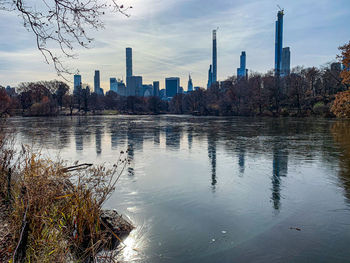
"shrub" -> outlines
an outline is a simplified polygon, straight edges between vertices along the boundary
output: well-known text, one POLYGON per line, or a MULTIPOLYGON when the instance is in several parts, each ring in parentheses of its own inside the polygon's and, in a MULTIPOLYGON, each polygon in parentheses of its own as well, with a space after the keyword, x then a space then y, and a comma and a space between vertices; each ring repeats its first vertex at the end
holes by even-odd
POLYGON ((0 200, 7 196, 7 176, 10 171, 12 175, 11 198, 11 208, 9 213, 11 240, 8 245, 8 250, 13 252, 13 262, 81 262, 91 258, 96 258, 98 252, 107 245, 103 240, 108 240, 107 233, 110 237, 109 229, 104 228, 100 218, 103 204, 108 198, 113 190, 117 181, 127 162, 121 155, 112 169, 107 169, 102 166, 85 168, 91 165, 84 164, 80 165, 76 164, 72 167, 65 167, 65 163, 61 161, 54 161, 44 158, 39 154, 33 153, 26 147, 22 146, 22 150, 15 156, 11 138, 2 131, 0 137, 0 200))

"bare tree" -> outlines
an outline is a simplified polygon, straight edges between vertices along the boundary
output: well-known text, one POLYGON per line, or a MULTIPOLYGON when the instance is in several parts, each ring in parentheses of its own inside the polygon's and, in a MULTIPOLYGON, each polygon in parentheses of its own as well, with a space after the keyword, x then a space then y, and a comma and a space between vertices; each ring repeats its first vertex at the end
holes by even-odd
POLYGON ((65 73, 72 73, 61 60, 64 58, 73 58, 77 55, 73 52, 74 44, 87 48, 93 40, 85 31, 89 28, 96 30, 103 28, 104 24, 101 17, 107 12, 118 13, 128 16, 127 11, 131 6, 125 7, 116 3, 115 0, 0 0, 0 10, 15 12, 22 17, 24 26, 29 31, 34 33, 37 47, 44 57, 47 64, 51 62, 60 76, 65 73), (58 47, 60 51, 56 54, 53 50, 58 47))

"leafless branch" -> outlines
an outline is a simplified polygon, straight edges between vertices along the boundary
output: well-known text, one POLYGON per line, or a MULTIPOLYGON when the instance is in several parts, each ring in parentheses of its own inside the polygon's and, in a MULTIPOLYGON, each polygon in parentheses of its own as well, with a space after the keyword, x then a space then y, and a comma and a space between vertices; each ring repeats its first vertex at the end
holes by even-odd
POLYGON ((94 39, 89 37, 86 31, 88 29, 96 30, 103 28, 104 24, 101 18, 108 12, 115 13, 119 13, 128 17, 127 11, 133 7, 124 7, 124 5, 120 5, 114 0, 108 0, 111 3, 105 2, 106 0, 37 0, 33 1, 23 0, 0 0, 0 10, 5 10, 11 12, 16 12, 22 17, 24 26, 35 35, 37 48, 45 58, 46 63, 52 63, 59 76, 74 73, 63 62, 64 58, 74 59, 78 55, 73 52, 75 44, 87 48, 94 39), (52 50, 59 48, 58 54, 52 50), (31 5, 27 4, 31 1, 31 5))

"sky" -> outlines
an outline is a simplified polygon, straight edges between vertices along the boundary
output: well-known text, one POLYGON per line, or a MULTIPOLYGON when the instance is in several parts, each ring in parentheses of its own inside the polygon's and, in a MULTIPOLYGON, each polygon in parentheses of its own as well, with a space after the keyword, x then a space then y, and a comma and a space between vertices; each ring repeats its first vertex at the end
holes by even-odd
MULTIPOLYGON (((264 73, 274 67, 274 45, 275 23, 278 9, 277 5, 285 8, 283 46, 291 48, 291 66, 317 67, 335 61, 339 46, 350 41, 350 0, 344 0, 209 0, 119 0, 118 3, 134 7, 128 11, 130 18, 119 14, 107 14, 103 19, 106 26, 98 31, 91 31, 89 35, 95 39, 89 49, 77 47, 74 51, 79 57, 64 61, 72 70, 79 70, 83 82, 93 87, 94 70, 100 70, 101 78, 101 86, 105 91, 109 91, 109 77, 125 78, 125 47, 133 47, 133 75, 143 76, 143 84, 150 84, 154 81, 160 81, 160 87, 164 88, 166 77, 181 77, 180 85, 187 89, 188 74, 191 74, 194 86, 206 87, 209 66, 211 62, 212 44, 212 30, 218 28, 217 38, 218 54, 218 81, 236 74, 239 63, 240 52, 247 51, 247 67, 250 72, 259 72, 264 73)), ((20 82, 59 79, 52 65, 45 64, 43 56, 36 48, 34 35, 23 27, 23 22, 17 13, 0 11, 0 85, 16 87, 20 82)), ((73 82, 73 76, 68 75, 65 77, 73 82)), ((43 0, 26 0, 32 2, 40 2, 43 0)))

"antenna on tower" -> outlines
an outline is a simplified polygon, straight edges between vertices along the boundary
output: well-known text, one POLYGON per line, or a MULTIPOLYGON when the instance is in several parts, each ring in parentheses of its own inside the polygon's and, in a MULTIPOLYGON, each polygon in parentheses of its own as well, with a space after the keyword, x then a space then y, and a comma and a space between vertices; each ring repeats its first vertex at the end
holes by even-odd
POLYGON ((282 12, 283 15, 284 13, 284 8, 281 8, 277 3, 277 6, 280 12, 282 12))

